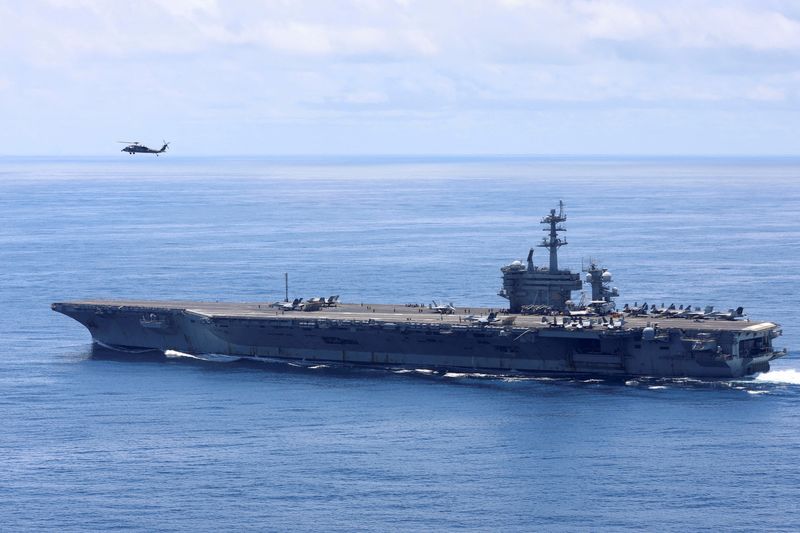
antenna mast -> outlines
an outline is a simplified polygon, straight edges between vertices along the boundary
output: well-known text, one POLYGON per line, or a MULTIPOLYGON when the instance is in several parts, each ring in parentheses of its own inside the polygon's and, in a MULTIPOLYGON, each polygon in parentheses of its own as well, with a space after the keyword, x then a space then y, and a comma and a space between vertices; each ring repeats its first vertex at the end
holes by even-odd
POLYGON ((555 209, 551 209, 550 214, 542 219, 541 223, 549 226, 542 229, 549 232, 549 236, 544 238, 539 246, 547 248, 549 251, 550 265, 549 269, 550 273, 558 273, 558 265, 557 250, 562 246, 568 244, 565 238, 561 239, 558 235, 558 232, 566 231, 566 228, 559 224, 565 222, 567 218, 564 209, 563 201, 559 201, 559 208, 557 214, 555 209))

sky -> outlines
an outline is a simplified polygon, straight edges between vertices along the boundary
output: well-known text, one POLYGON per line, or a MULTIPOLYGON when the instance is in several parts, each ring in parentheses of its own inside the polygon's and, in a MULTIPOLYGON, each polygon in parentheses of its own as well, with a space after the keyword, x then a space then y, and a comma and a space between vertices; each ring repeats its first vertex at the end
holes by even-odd
POLYGON ((416 154, 650 155, 800 155, 800 0, 263 0, 0 0, 0 155, 111 155, 119 153, 118 140, 137 140, 153 146, 169 139, 172 152, 183 155, 416 154))

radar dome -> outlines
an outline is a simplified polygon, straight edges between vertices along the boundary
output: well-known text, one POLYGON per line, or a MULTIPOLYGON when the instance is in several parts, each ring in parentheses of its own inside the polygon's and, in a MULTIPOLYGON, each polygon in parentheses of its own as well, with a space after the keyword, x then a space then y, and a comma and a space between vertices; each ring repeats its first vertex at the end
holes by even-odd
POLYGON ((516 260, 511 263, 511 266, 520 266, 522 265, 521 261, 517 260, 516 260))
POLYGON ((602 275, 602 279, 604 282, 608 282, 612 280, 612 275, 609 271, 605 271, 602 275))
POLYGON ((645 341, 651 341, 655 339, 655 330, 653 327, 650 326, 646 327, 642 330, 642 339, 645 341))
POLYGON ((585 276, 585 282, 587 283, 591 283, 593 278, 592 279, 592 274, 587 272, 585 276))

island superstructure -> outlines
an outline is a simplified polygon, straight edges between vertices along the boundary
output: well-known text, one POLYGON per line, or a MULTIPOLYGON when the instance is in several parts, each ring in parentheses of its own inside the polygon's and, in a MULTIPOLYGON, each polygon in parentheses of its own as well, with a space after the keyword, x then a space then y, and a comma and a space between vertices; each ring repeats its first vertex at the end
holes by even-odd
POLYGON ((334 297, 269 303, 213 303, 181 301, 101 300, 66 301, 52 304, 52 309, 71 317, 87 327, 95 343, 126 353, 148 350, 173 350, 193 354, 213 353, 244 357, 358 365, 421 368, 449 371, 559 375, 598 375, 727 378, 768 371, 770 361, 787 353, 773 348, 773 341, 781 332, 777 323, 743 320, 741 308, 723 313, 682 306, 626 305, 620 312, 614 307, 618 289, 609 286, 612 274, 592 261, 582 275, 558 267, 558 249, 568 242, 559 235, 565 231, 563 203, 542 220, 547 235, 540 245, 549 251, 549 265, 535 266, 532 248, 525 263, 515 261, 501 269, 503 281, 499 295, 509 300, 508 310, 398 304, 344 304, 334 297), (582 289, 585 281, 591 288, 591 300, 575 303, 571 294, 582 289))

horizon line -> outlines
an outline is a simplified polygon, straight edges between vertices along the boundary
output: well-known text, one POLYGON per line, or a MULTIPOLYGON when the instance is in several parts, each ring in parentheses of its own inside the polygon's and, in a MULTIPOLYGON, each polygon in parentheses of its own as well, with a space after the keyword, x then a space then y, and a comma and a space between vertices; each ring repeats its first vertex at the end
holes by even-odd
MULTIPOLYGON (((384 158, 407 159, 417 158, 432 159, 464 158, 483 159, 522 159, 581 158, 585 159, 604 158, 656 159, 661 158, 718 158, 741 159, 774 158, 785 159, 800 158, 800 153, 793 154, 785 153, 756 153, 740 154, 718 153, 667 153, 663 154, 651 153, 640 154, 626 153, 410 153, 301 153, 237 154, 176 154, 164 154, 164 159, 186 158, 223 159, 246 158, 284 158, 313 159, 328 158, 332 159, 343 158, 384 158)), ((64 158, 117 158, 128 161, 132 156, 116 154, 76 154, 0 154, 0 158, 47 158, 51 159, 64 158)), ((138 154, 133 157, 151 158, 153 154, 138 154)))

